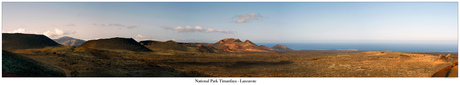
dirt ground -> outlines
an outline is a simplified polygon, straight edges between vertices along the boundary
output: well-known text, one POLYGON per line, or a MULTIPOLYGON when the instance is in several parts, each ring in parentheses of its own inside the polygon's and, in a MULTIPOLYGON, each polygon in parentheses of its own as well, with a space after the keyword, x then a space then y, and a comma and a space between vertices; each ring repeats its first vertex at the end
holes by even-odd
POLYGON ((55 50, 29 50, 15 51, 15 53, 28 57, 32 59, 64 68, 71 71, 72 76, 83 77, 153 77, 158 76, 181 77, 189 76, 196 77, 431 77, 437 71, 450 65, 459 59, 455 55, 447 61, 440 61, 437 59, 439 54, 447 55, 444 53, 428 53, 422 54, 386 51, 345 52, 281 52, 259 53, 207 53, 185 52, 141 52, 114 50, 80 50, 72 48, 57 49, 53 48, 55 50))

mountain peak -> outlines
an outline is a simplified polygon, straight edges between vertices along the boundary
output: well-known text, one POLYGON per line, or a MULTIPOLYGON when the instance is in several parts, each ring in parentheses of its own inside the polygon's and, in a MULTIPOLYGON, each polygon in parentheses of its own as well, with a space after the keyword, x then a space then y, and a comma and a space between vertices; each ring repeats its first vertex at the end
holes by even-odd
POLYGON ((251 45, 256 45, 257 47, 257 45, 249 40, 245 40, 244 43, 253 44, 251 45))
POLYGON ((72 37, 66 36, 64 36, 56 39, 55 40, 65 39, 66 40, 73 39, 77 39, 72 37))
POLYGON ((65 36, 60 37, 63 38, 71 38, 73 37, 65 36))
POLYGON ((230 43, 239 42, 243 42, 237 38, 226 38, 221 40, 217 43, 230 43))
POLYGON ((78 39, 72 37, 66 36, 64 36, 57 39, 54 39, 54 42, 55 40, 58 44, 59 43, 63 45, 70 46, 78 46, 85 42, 84 40, 78 39))

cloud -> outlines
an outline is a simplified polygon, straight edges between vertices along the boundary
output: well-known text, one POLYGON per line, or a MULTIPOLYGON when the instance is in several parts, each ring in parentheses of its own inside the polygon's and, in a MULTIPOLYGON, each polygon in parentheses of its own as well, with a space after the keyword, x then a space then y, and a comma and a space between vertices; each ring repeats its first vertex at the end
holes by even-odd
POLYGON ((264 18, 262 15, 258 14, 251 13, 251 14, 237 15, 234 16, 238 18, 235 22, 238 23, 245 23, 249 21, 256 20, 258 20, 260 18, 264 18))
POLYGON ((55 37, 64 35, 75 34, 75 31, 66 31, 55 28, 54 32, 52 31, 47 31, 42 34, 44 35, 52 38, 55 37))
POLYGON ((66 24, 68 25, 63 25, 66 26, 77 26, 74 24, 66 24))
POLYGON ((200 26, 191 27, 189 26, 181 27, 183 26, 178 26, 174 28, 170 27, 163 27, 164 29, 177 31, 180 32, 200 32, 211 33, 215 32, 216 33, 220 33, 233 34, 233 31, 226 31, 218 29, 214 29, 208 28, 206 29, 200 26))
POLYGON ((137 28, 137 26, 127 26, 126 28, 130 29, 135 28, 137 28))
POLYGON ((3 33, 23 33, 36 34, 42 34, 38 32, 32 32, 25 30, 27 29, 20 28, 12 31, 8 31, 2 30, 3 33))
POLYGON ((27 29, 20 28, 12 31, 2 31, 5 33, 20 33, 35 34, 42 34, 48 37, 52 38, 64 35, 74 34, 77 32, 73 31, 66 31, 59 29, 58 30, 56 27, 54 31, 38 32, 32 32, 25 30, 27 29))
POLYGON ((19 28, 19 29, 7 32, 5 33, 25 33, 27 31, 25 29, 21 28, 19 28))
POLYGON ((138 38, 144 38, 145 36, 139 34, 135 37, 138 38))
POLYGON ((106 27, 113 27, 124 28, 131 29, 139 27, 134 25, 130 25, 116 24, 101 24, 93 23, 94 26, 99 26, 104 27, 108 26, 106 27))

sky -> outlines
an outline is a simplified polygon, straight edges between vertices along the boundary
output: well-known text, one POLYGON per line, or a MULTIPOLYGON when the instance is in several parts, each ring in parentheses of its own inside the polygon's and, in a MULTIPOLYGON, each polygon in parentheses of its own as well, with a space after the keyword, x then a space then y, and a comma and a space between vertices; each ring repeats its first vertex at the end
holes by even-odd
POLYGON ((339 3, 329 2, 301 2, 291 3, 269 2, 244 3, 226 2, 219 3, 193 2, 155 2, 118 2, 114 3, 106 2, 63 2, 59 3, 45 2, 36 3, 26 2, 3 2, 2 33, 25 33, 42 34, 54 39, 64 36, 68 36, 85 40, 116 37, 134 38, 138 41, 145 40, 157 40, 161 41, 172 40, 183 42, 214 42, 226 38, 238 38, 242 40, 249 40, 260 43, 298 43, 321 42, 389 42, 412 41, 442 42, 447 41, 457 43, 458 21, 458 6, 457 2, 426 2, 422 3, 408 2, 400 2, 396 3, 384 2, 369 2, 365 3, 353 2, 343 2, 339 3))

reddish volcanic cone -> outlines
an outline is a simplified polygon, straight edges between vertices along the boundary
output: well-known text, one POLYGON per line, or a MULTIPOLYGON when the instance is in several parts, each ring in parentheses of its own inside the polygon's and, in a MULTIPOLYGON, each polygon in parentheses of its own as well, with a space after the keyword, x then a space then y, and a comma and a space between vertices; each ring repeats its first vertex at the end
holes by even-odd
POLYGON ((265 50, 274 50, 266 46, 262 45, 260 45, 259 48, 265 50))
POLYGON ((216 43, 211 46, 215 48, 223 51, 230 52, 269 52, 267 51, 262 49, 258 46, 252 42, 248 40, 247 40, 244 42, 241 41, 241 40, 234 38, 225 38, 227 39, 223 39, 216 43))
POLYGON ((256 44, 248 40, 243 41, 248 44, 254 45, 258 46, 256 44))
POLYGON ((216 43, 217 44, 228 44, 238 42, 243 42, 241 40, 234 38, 226 38, 224 39, 223 39, 216 43))

